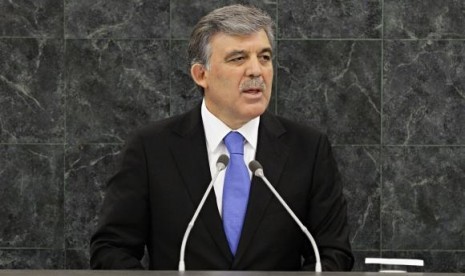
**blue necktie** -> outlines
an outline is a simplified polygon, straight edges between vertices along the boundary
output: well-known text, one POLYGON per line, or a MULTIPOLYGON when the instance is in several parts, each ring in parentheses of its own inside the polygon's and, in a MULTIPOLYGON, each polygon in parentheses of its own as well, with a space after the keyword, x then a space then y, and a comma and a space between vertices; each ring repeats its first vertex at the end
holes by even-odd
POLYGON ((223 201, 222 205, 223 223, 224 228, 231 251, 235 256, 241 233, 245 216, 250 188, 250 177, 246 166, 244 162, 244 138, 239 132, 231 132, 224 138, 224 142, 229 152, 230 156, 229 164, 226 170, 223 191, 223 201))

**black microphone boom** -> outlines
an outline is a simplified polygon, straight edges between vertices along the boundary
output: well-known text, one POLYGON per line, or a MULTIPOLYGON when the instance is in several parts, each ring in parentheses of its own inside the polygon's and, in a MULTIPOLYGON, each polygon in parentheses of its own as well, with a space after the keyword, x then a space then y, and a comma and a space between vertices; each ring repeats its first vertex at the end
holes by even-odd
POLYGON ((221 154, 217 160, 216 167, 217 165, 217 170, 220 171, 226 168, 229 162, 229 158, 226 154, 221 154))
POLYGON ((188 225, 183 238, 180 253, 180 259, 178 269, 179 271, 184 272, 185 270, 185 263, 184 261, 186 244, 190 233, 199 214, 206 200, 206 199, 210 192, 220 172, 226 168, 229 162, 229 157, 223 153, 217 160, 216 165, 216 172, 212 179, 199 204, 191 220, 188 225))
POLYGON ((254 160, 249 163, 249 168, 255 176, 260 177, 265 183, 271 191, 298 225, 309 240, 313 248, 315 254, 316 262, 315 268, 315 272, 321 272, 322 270, 319 251, 315 241, 313 237, 308 230, 299 219, 276 190, 267 179, 264 174, 263 168, 259 162, 254 160))

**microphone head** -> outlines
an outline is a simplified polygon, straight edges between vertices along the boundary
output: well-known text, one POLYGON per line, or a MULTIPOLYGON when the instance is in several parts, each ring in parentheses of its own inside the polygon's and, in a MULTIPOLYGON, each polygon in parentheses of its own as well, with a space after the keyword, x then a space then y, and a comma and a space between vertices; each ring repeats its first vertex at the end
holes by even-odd
POLYGON ((258 161, 254 160, 252 160, 249 164, 249 168, 252 172, 253 174, 258 176, 257 173, 260 173, 258 172, 263 171, 263 167, 262 166, 258 161))
POLYGON ((217 167, 220 167, 222 169, 226 168, 229 162, 229 158, 226 154, 222 154, 222 156, 221 154, 217 160, 217 164, 216 162, 217 167))

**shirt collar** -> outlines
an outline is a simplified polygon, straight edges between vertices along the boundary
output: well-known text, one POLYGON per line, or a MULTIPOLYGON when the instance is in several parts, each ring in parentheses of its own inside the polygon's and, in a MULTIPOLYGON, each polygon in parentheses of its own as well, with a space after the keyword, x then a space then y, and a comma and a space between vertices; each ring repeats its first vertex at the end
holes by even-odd
MULTIPOLYGON (((225 124, 208 110, 205 103, 203 99, 201 109, 201 114, 204 126, 205 136, 206 134, 207 146, 209 152, 215 151, 222 142, 223 138, 232 130, 225 124)), ((258 130, 260 119, 259 115, 245 124, 240 128, 234 131, 239 132, 252 147, 255 151, 256 149, 258 137, 258 130)))

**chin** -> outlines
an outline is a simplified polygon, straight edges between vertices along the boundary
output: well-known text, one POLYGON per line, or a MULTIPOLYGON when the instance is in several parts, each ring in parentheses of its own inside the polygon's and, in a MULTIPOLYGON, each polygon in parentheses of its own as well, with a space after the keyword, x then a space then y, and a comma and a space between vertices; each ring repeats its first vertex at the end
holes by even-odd
POLYGON ((249 120, 250 120, 256 117, 260 116, 265 112, 266 108, 266 105, 265 107, 255 108, 252 109, 247 112, 246 111, 245 117, 249 118, 249 120))

